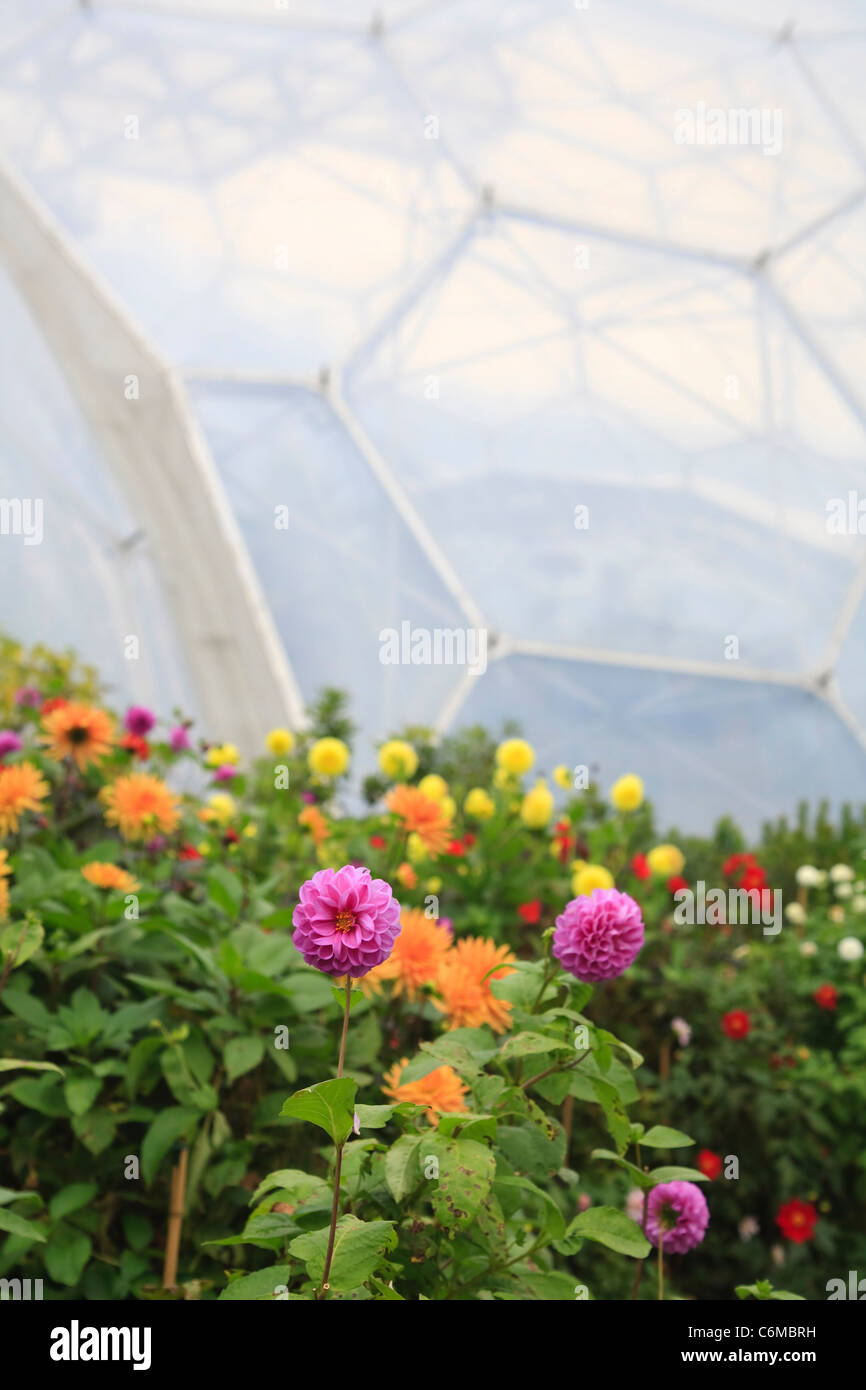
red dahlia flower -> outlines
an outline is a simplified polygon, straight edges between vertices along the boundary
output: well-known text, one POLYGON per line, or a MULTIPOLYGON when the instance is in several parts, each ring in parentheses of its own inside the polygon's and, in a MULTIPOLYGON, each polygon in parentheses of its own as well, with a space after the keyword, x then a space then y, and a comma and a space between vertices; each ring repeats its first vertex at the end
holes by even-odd
POLYGON ((815 1207, 798 1199, 794 1199, 781 1206, 776 1214, 775 1221, 785 1237, 795 1243, 800 1244, 812 1239, 818 1217, 815 1207))
POLYGON ((733 1010, 725 1014, 722 1019, 722 1030, 728 1038, 735 1040, 745 1038, 751 1030, 751 1022, 749 1014, 743 1010, 733 1010))
POLYGON ((825 983, 818 988, 812 996, 816 1004, 821 1008, 829 1011, 833 1011, 837 1008, 838 996, 835 987, 831 984, 825 983))

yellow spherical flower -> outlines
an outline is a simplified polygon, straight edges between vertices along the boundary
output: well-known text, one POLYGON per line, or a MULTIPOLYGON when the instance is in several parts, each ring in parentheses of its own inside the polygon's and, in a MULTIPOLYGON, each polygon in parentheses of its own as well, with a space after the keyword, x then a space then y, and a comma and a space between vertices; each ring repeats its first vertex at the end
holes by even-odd
POLYGON ((255 839, 258 835, 258 826, 254 823, 250 822, 243 828, 242 833, 243 837, 250 839, 255 839))
POLYGON ((554 780, 558 786, 565 790, 571 790, 573 785, 571 769, 564 764, 560 764, 554 770, 552 775, 554 780))
POLYGON ((343 741, 334 737, 323 737, 313 744, 308 753, 308 766, 313 773, 325 777, 338 777, 346 771, 350 758, 349 749, 343 741))
POLYGON ((294 734, 290 730, 283 728, 274 728, 267 735, 265 741, 268 751, 275 757, 283 756, 293 749, 295 742, 294 734))
POLYGON ((548 825, 554 811, 554 798, 545 781, 541 778, 534 788, 525 795, 522 802, 520 811, 521 819, 528 828, 541 829, 548 825))
POLYGON ((208 750, 205 760, 207 765, 215 767, 227 765, 237 765, 240 756, 236 747, 230 743, 225 743, 211 746, 208 750))
POLYGON ((497 767, 494 772, 493 777, 493 785, 499 790, 507 790, 513 787, 515 782, 514 776, 505 769, 501 767, 497 767))
POLYGON ((518 738, 507 739, 496 749, 496 760, 498 767, 513 776, 521 776, 530 770, 535 761, 535 753, 528 741, 518 738))
POLYGON ((446 781, 439 774, 430 773, 419 781, 418 788, 431 799, 440 803, 448 794, 449 789, 446 781))
POLYGON ((421 837, 417 832, 412 832, 408 835, 406 850, 409 861, 415 864, 419 863, 428 857, 427 850, 421 837))
POLYGON ((211 813, 210 818, 222 825, 227 825, 236 812, 236 804, 234 798, 227 793, 217 792, 210 797, 208 803, 208 809, 211 813))
POLYGON ((616 809, 624 812, 636 810, 642 804, 644 797, 644 785, 640 777, 634 774, 626 774, 618 779, 610 789, 610 800, 616 809))
POLYGON ((379 750, 378 757, 379 766, 386 777, 396 781, 405 782, 413 776, 418 767, 418 757, 416 751, 408 742, 398 739, 392 739, 383 744, 379 750))
POLYGON ((485 789, 476 786, 468 792, 464 801, 463 808, 466 815, 474 819, 483 821, 491 818, 495 812, 495 804, 493 799, 485 789))
POLYGON ((601 865, 593 864, 584 864, 574 870, 572 880, 572 890, 576 896, 590 895, 596 888, 607 889, 614 887, 614 879, 608 869, 601 865))
POLYGON ((114 890, 125 893, 136 893, 140 886, 137 880, 126 871, 111 863, 92 861, 82 867, 81 872, 83 877, 90 883, 97 887, 107 890, 114 890))
POLYGON ((426 892, 433 894, 438 894, 442 886, 442 879, 439 877, 431 877, 426 884, 426 892))
POLYGON ((647 855, 648 864, 653 874, 662 877, 668 877, 680 875, 685 864, 685 859, 679 848, 671 844, 662 844, 651 849, 647 855))

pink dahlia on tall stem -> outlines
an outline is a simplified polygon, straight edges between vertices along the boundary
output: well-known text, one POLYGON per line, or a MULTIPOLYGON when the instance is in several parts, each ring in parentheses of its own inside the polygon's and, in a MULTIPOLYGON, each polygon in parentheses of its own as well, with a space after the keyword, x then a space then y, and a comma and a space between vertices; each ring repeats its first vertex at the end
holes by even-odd
POLYGON ((703 1240, 709 1221, 709 1209, 703 1193, 697 1185, 687 1181, 678 1180, 657 1185, 650 1191, 647 1201, 647 1215, 644 1229, 647 1238, 657 1247, 663 1244, 664 1253, 684 1253, 694 1248, 703 1240))
POLYGON ((298 903, 293 912, 293 941, 308 964, 334 977, 362 977, 388 957, 400 932, 400 907, 389 884, 381 879, 372 879, 369 868, 347 865, 336 871, 330 868, 320 870, 301 886, 298 903))
POLYGON ((639 905, 630 896, 615 889, 595 888, 590 895, 581 895, 570 901, 556 920, 552 946, 553 954, 567 970, 583 983, 593 983, 618 977, 633 963, 644 942, 644 926, 639 905))

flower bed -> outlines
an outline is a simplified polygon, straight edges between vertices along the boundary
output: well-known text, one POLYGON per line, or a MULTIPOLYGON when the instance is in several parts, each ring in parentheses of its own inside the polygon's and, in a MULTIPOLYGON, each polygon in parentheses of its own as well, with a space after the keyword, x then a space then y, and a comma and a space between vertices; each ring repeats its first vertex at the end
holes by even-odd
POLYGON ((864 1125, 863 818, 770 827, 752 852, 728 822, 708 842, 656 831, 640 778, 628 773, 606 790, 578 785, 566 765, 543 772, 526 740, 470 730, 434 746, 426 730, 408 730, 379 747, 363 810, 348 814, 352 732, 341 697, 329 691, 312 710, 306 731, 272 730, 258 760, 244 765, 232 745, 205 743, 181 718, 164 724, 140 705, 117 717, 100 702, 94 676, 66 659, 15 652, 16 679, 4 679, 0 763, 0 1149, 7 1186, 0 1190, 0 1277, 43 1277, 53 1298, 542 1299, 772 1296, 770 1280, 805 1298, 827 1298, 827 1282, 866 1264, 864 1125))

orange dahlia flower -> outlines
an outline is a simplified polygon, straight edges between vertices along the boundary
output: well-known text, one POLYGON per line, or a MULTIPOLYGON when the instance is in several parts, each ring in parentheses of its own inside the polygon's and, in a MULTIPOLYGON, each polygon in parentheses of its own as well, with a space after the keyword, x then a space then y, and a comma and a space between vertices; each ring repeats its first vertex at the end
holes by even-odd
POLYGON ((7 851, 0 849, 0 921, 4 920, 8 914, 9 904, 9 887, 5 880, 5 876, 10 875, 12 871, 8 863, 7 851))
POLYGON ((298 815, 298 823, 308 828, 310 832, 315 845, 319 846, 328 838, 329 830, 327 821, 316 806, 311 805, 304 808, 298 815))
POLYGON ((495 1033, 505 1032, 511 1025, 511 1003, 494 997, 490 981, 513 973, 509 963, 516 959, 506 946, 497 946, 491 939, 467 937, 458 941, 444 959, 439 970, 438 985, 441 1000, 433 1000, 434 1005, 446 1015, 448 1029, 466 1027, 475 1028, 487 1023, 495 1033))
POLYGON ((110 751, 114 737, 114 722, 106 712, 96 707, 75 703, 67 703, 52 710, 43 717, 44 741, 47 746, 48 755, 58 761, 66 757, 72 757, 82 771, 90 763, 97 763, 110 751))
POLYGON ((175 829, 179 821, 178 798, 160 778, 148 773, 133 773, 118 778, 99 793, 106 806, 105 819, 108 824, 117 826, 125 839, 138 840, 157 832, 169 833, 175 829))
POLYGON ((434 1126, 438 1126, 438 1115, 444 1113, 469 1113, 464 1098, 469 1089, 454 1070, 448 1065, 443 1065, 416 1081, 401 1084, 400 1078, 409 1060, 403 1057, 384 1077, 383 1093, 396 1101, 405 1101, 427 1107, 427 1119, 434 1126))
POLYGON ((402 784, 392 789, 385 798, 388 809, 402 820, 405 832, 417 834, 428 853, 434 856, 445 852, 451 837, 451 819, 442 807, 415 787, 402 784))
POLYGON ((44 798, 48 795, 49 787, 35 766, 27 761, 0 768, 0 836, 4 837, 17 830, 20 816, 26 811, 38 811, 44 798))
POLYGON ((113 864, 93 861, 82 867, 81 872, 84 878, 94 886, 104 889, 112 889, 127 893, 136 893, 140 885, 136 879, 126 871, 113 864))
POLYGON ((443 961, 451 948, 451 937, 446 928, 439 926, 419 909, 408 908, 400 911, 401 931, 388 958, 362 978, 362 988, 367 981, 374 990, 383 982, 393 982, 393 996, 405 994, 410 1003, 414 1001, 425 985, 435 984, 443 961))

